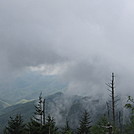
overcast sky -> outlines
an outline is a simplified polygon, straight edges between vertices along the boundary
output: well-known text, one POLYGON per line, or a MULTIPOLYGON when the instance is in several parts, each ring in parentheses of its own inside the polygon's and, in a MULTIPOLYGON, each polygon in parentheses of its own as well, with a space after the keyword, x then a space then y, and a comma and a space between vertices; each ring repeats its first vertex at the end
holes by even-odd
POLYGON ((126 94, 128 94, 134 90, 134 44, 133 46, 134 40, 134 0, 60 0, 0 0, 0 77, 3 79, 10 77, 29 68, 33 70, 37 70, 41 68, 44 72, 55 72, 70 83, 68 91, 81 94, 82 93, 99 93, 106 90, 105 83, 110 81, 111 72, 115 72, 117 80, 117 84, 118 90, 126 94))

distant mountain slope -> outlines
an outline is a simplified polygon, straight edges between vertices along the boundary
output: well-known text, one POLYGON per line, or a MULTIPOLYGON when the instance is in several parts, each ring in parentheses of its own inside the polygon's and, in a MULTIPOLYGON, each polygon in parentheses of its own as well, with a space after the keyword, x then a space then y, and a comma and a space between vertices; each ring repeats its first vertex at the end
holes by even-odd
POLYGON ((45 94, 45 96, 56 93, 56 92, 60 91, 64 91, 67 87, 67 83, 63 83, 63 80, 62 83, 56 75, 42 75, 38 73, 34 72, 27 72, 29 73, 24 73, 24 74, 9 82, 1 82, 0 85, 0 98, 5 101, 10 103, 14 103, 24 98, 29 100, 30 99, 36 99, 41 91, 45 94))
POLYGON ((16 105, 10 106, 2 110, 1 109, 0 116, 0 134, 2 134, 2 132, 7 123, 8 119, 9 121, 10 116, 15 116, 17 114, 22 114, 24 121, 28 122, 27 121, 31 118, 29 117, 32 117, 34 109, 34 101, 33 101, 26 103, 22 104, 18 104, 16 105))
POLYGON ((23 99, 19 101, 15 104, 23 104, 34 101, 34 99, 31 100, 23 99))
MULTIPOLYGON (((91 97, 85 97, 74 95, 76 96, 67 96, 60 92, 59 92, 57 93, 56 93, 47 97, 46 98, 46 115, 50 114, 50 115, 54 117, 58 126, 63 126, 67 118, 68 121, 69 119, 70 126, 73 126, 74 128, 78 126, 78 122, 83 111, 86 109, 90 112, 92 120, 99 117, 100 116, 104 115, 105 111, 105 105, 98 99, 94 99, 91 97), (99 112, 98 110, 99 108, 99 112)), ((3 109, 0 113, 0 133, 2 134, 2 131, 4 127, 9 119, 10 116, 13 116, 19 113, 24 117, 24 121, 29 121, 33 114, 35 109, 34 110, 34 105, 36 101, 29 101, 31 102, 20 101, 19 104, 14 105, 3 109), (24 103, 22 102, 26 102, 24 103)))
POLYGON ((0 101, 0 110, 1 110, 9 106, 11 105, 6 102, 1 100, 0 101))

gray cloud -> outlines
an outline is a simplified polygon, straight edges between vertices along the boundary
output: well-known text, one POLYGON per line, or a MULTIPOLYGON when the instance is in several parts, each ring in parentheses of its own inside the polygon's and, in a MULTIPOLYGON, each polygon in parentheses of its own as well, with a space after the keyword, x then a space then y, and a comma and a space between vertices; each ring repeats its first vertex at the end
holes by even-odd
POLYGON ((128 86, 127 82, 132 80, 134 73, 133 69, 134 65, 132 61, 134 56, 133 48, 134 37, 133 39, 134 29, 133 24, 134 20, 133 15, 133 1, 117 0, 110 1, 102 0, 97 0, 91 1, 87 0, 83 1, 77 0, 72 1, 68 0, 61 1, 61 0, 52 1, 42 0, 37 1, 35 0, 26 0, 16 1, 18 0, 6 1, 0 0, 0 71, 1 76, 4 76, 6 72, 16 72, 31 66, 36 66, 44 64, 49 64, 54 65, 54 64, 67 62, 69 63, 67 69, 63 75, 70 84, 69 90, 80 87, 79 92, 83 88, 84 92, 87 92, 89 88, 97 92, 101 89, 104 89, 104 82, 109 80, 109 76, 112 71, 117 74, 117 79, 120 78, 124 82, 123 86, 118 86, 123 89, 124 92, 126 88, 132 89, 134 86, 132 83, 128 86))

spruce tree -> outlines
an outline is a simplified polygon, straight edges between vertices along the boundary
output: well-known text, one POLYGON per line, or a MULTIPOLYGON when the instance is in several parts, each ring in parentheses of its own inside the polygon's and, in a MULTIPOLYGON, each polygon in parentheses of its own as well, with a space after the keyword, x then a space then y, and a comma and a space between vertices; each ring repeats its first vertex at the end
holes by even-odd
POLYGON ((6 127, 4 131, 4 134, 25 134, 26 133, 25 128, 25 124, 23 122, 22 116, 19 114, 18 114, 14 117, 16 118, 10 117, 10 121, 9 119, 8 124, 6 127))
POLYGON ((42 126, 41 124, 32 119, 31 120, 31 121, 27 123, 27 129, 26 129, 28 133, 29 134, 41 134, 42 126))
POLYGON ((70 122, 66 121, 66 124, 64 128, 63 128, 61 133, 64 134, 73 134, 73 133, 69 125, 69 123, 70 122))
POLYGON ((40 93, 40 94, 37 105, 35 105, 35 109, 34 116, 33 116, 36 122, 41 123, 39 124, 43 124, 43 106, 42 93, 40 93))
POLYGON ((49 115, 46 120, 46 124, 42 126, 42 130, 43 134, 57 134, 57 131, 58 129, 55 124, 56 124, 54 118, 49 115))
POLYGON ((46 120, 46 123, 42 125, 42 124, 39 123, 32 119, 31 120, 28 124, 27 127, 28 134, 57 134, 58 132, 57 131, 57 127, 55 126, 55 122, 54 118, 49 115, 46 120))
POLYGON ((107 130, 105 126, 107 126, 108 122, 107 118, 104 116, 102 117, 101 117, 99 121, 93 126, 92 126, 91 130, 92 134, 104 134, 108 131, 107 130))
POLYGON ((125 106, 126 108, 131 110, 131 113, 129 121, 126 125, 125 132, 126 130, 126 134, 134 134, 134 99, 130 96, 128 96, 128 102, 125 106))
POLYGON ((78 134, 90 134, 91 122, 90 116, 88 112, 85 110, 80 120, 80 125, 78 129, 78 134))
POLYGON ((35 106, 35 111, 33 117, 27 125, 27 129, 28 133, 33 134, 45 134, 42 132, 45 124, 45 99, 42 98, 42 91, 39 96, 39 98, 37 104, 35 106))

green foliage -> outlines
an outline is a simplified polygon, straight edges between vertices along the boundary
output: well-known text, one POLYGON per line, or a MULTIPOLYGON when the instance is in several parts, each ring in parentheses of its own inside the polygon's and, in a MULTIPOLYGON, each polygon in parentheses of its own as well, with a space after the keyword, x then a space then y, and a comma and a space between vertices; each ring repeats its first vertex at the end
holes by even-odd
MULTIPOLYGON (((43 123, 43 109, 42 105, 43 100, 40 93, 38 104, 35 107, 35 115, 33 115, 37 118, 33 118, 25 125, 22 119, 22 116, 18 114, 13 118, 14 117, 10 117, 10 119, 8 122, 7 126, 5 127, 4 134, 73 134, 73 132, 71 128, 70 127, 72 127, 73 129, 73 124, 70 126, 69 126, 69 122, 67 120, 65 126, 61 129, 60 127, 58 132, 58 128, 56 126, 55 119, 49 115, 46 119, 45 123, 44 121, 43 123)), ((84 111, 79 122, 79 126, 77 130, 77 134, 104 134, 112 130, 113 133, 114 131, 114 134, 134 134, 134 100, 133 98, 129 96, 128 99, 127 104, 124 106, 131 112, 129 120, 125 126, 124 124, 123 130, 124 131, 122 131, 115 126, 116 127, 110 127, 113 129, 108 129, 108 122, 106 117, 104 116, 98 120, 98 121, 95 125, 91 126, 91 122, 89 113, 86 111, 84 111), (121 133, 124 132, 126 133, 121 133)), ((26 107, 25 108, 23 104, 23 111, 24 109, 26 110, 29 105, 26 107)), ((23 114, 24 119, 26 118, 23 114)), ((13 111, 10 107, 8 110, 10 109, 13 111)), ((11 114, 10 110, 9 113, 10 114, 11 114)), ((71 117, 74 118, 74 116, 71 117)), ((76 115, 75 118, 77 118, 76 115)), ((69 121, 71 122, 70 119, 69 121)), ((75 126, 74 129, 76 128, 75 126)), ((31 104, 33 104, 32 102, 31 104)), ((17 113, 19 113, 18 111, 17 113)), ((7 120, 6 118, 5 120, 7 120)), ((17 107, 16 108, 17 110, 17 107)), ((2 127, 1 128, 2 130, 2 127)), ((75 130, 74 131, 75 133, 75 130)))
POLYGON ((34 116, 33 116, 35 120, 36 121, 41 124, 43 124, 44 113, 43 108, 43 104, 42 93, 40 93, 40 94, 37 105, 36 104, 35 109, 34 116))
POLYGON ((103 126, 107 126, 108 122, 106 117, 105 116, 101 118, 100 119, 96 124, 97 125, 92 126, 91 130, 92 134, 105 134, 107 131, 105 127, 103 126))
POLYGON ((125 129, 125 133, 128 134, 134 134, 134 116, 131 116, 130 119, 130 121, 126 124, 125 129))
POLYGON ((46 123, 47 124, 43 124, 45 125, 39 123, 36 121, 32 119, 31 120, 27 125, 27 129, 28 133, 33 134, 57 134, 57 132, 58 128, 55 126, 55 122, 53 117, 49 116, 48 116, 46 120, 47 120, 46 123))
POLYGON ((4 133, 5 134, 25 134, 26 133, 25 128, 25 124, 23 123, 22 116, 18 114, 18 116, 17 114, 15 118, 11 117, 10 116, 10 120, 8 122, 8 126, 5 128, 4 133))
POLYGON ((55 126, 55 122, 54 118, 49 115, 46 120, 46 124, 42 126, 42 130, 43 134, 46 134, 44 133, 49 134, 57 134, 57 132, 58 128, 55 126))
POLYGON ((39 100, 37 106, 35 106, 35 111, 34 115, 35 114, 33 117, 35 118, 31 119, 32 120, 28 123, 27 128, 28 132, 31 134, 57 134, 57 129, 55 125, 55 121, 54 118, 49 115, 46 120, 46 124, 44 120, 45 119, 44 114, 43 104, 42 93, 41 93, 39 97, 39 100))
POLYGON ((80 125, 78 129, 78 134, 90 134, 90 130, 91 126, 90 124, 91 124, 90 116, 88 112, 85 110, 82 116, 80 121, 80 125))
POLYGON ((129 103, 125 104, 125 106, 126 108, 131 110, 131 111, 134 116, 134 99, 130 96, 128 96, 128 100, 126 101, 129 103))
POLYGON ((63 128, 61 133, 64 134, 73 134, 73 133, 69 125, 68 121, 66 121, 66 124, 64 128, 63 128))
POLYGON ((27 122, 27 129, 26 129, 29 134, 41 134, 41 128, 42 128, 41 124, 32 119, 31 120, 28 124, 27 122))
POLYGON ((131 110, 131 114, 129 122, 126 124, 125 129, 125 133, 128 134, 133 134, 134 132, 134 99, 130 96, 128 96, 128 101, 126 102, 130 102, 125 105, 126 108, 131 110))

